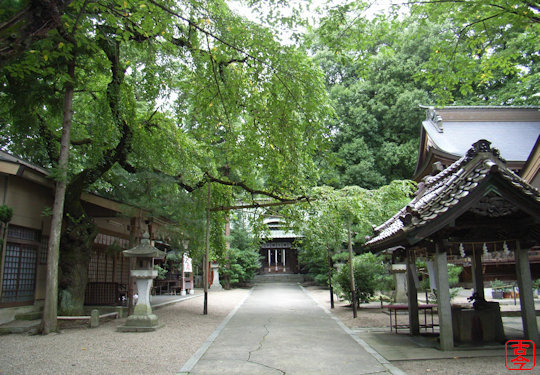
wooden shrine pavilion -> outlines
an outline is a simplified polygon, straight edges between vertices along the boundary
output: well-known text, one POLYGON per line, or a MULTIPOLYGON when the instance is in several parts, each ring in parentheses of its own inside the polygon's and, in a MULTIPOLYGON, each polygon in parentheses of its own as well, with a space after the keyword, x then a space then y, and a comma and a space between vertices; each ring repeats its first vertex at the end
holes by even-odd
MULTIPOLYGON (((427 112, 420 128, 420 144, 416 169, 413 179, 420 183, 425 176, 446 168, 465 155, 471 144, 484 137, 488 137, 493 147, 499 150, 501 155, 506 161, 506 166, 536 188, 540 188, 539 166, 540 162, 540 107, 530 106, 453 106, 441 107, 419 106, 427 112)), ((461 243, 455 247, 461 246, 467 248, 484 249, 483 261, 484 280, 488 282, 495 280, 503 280, 510 285, 514 283, 516 278, 514 253, 509 251, 503 240, 490 243, 461 243)), ((460 286, 473 287, 472 261, 460 251, 453 251, 449 256, 449 262, 462 267, 463 271, 460 276, 460 286)), ((532 272, 536 279, 540 277, 540 250, 529 254, 532 272)))
POLYGON ((269 238, 263 238, 261 244, 259 251, 261 262, 261 266, 259 270, 259 274, 294 274, 299 273, 298 252, 293 242, 300 236, 289 231, 284 228, 284 222, 282 218, 278 216, 269 216, 265 218, 264 222, 268 227, 270 234, 269 238))
POLYGON ((435 171, 435 175, 425 177, 418 187, 415 198, 385 223, 374 229, 374 234, 365 245, 375 251, 401 246, 405 248, 407 269, 409 328, 412 335, 419 335, 419 324, 415 259, 417 253, 422 252, 433 259, 438 297, 438 311, 440 330, 440 346, 443 351, 454 347, 454 339, 460 340, 453 327, 460 327, 460 320, 469 319, 469 326, 476 326, 476 338, 485 341, 500 341, 500 335, 489 336, 488 332, 497 331, 497 325, 502 329, 499 304, 485 301, 481 251, 473 246, 459 246, 464 244, 505 242, 506 250, 514 253, 520 296, 522 322, 526 338, 539 343, 539 338, 534 303, 528 252, 540 243, 540 192, 512 171, 500 154, 487 140, 478 140, 463 156, 441 171, 435 171), (451 308, 448 275, 448 253, 456 248, 465 253, 473 259, 474 310, 467 313, 451 308))

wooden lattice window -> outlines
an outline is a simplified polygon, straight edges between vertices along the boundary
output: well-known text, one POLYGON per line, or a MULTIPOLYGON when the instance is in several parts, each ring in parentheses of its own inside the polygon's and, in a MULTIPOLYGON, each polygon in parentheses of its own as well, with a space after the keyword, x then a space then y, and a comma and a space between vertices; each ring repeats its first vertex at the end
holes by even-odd
POLYGON ((107 253, 107 248, 112 245, 116 245, 123 249, 128 248, 129 242, 127 239, 107 234, 99 233, 94 240, 94 247, 88 269, 88 282, 114 282, 123 284, 127 284, 129 279, 129 259, 125 258, 120 251, 115 254, 107 253))
POLYGON ((21 304, 33 302, 35 289, 36 270, 39 244, 39 232, 31 229, 14 226, 10 226, 8 230, 8 239, 4 261, 3 270, 2 287, 0 299, 0 303, 5 304, 21 304))

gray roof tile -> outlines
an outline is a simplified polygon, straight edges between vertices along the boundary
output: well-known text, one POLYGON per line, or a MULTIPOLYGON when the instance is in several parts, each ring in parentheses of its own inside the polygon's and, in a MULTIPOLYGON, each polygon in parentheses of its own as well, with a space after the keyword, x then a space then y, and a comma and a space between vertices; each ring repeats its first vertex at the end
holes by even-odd
POLYGON ((527 183, 505 166, 505 161, 501 159, 498 150, 492 149, 488 141, 480 140, 461 158, 435 176, 426 176, 421 183, 414 199, 386 222, 374 229, 374 235, 366 243, 367 247, 385 242, 392 237, 399 237, 408 232, 430 224, 434 220, 453 207, 457 205, 485 179, 492 173, 496 173, 500 175, 527 196, 531 196, 540 202, 540 194, 538 190, 527 183))

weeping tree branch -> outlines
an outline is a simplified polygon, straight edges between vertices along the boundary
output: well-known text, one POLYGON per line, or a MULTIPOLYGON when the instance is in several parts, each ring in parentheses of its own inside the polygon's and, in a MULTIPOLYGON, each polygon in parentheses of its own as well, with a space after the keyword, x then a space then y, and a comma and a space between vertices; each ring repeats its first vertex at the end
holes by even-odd
POLYGON ((309 197, 303 196, 293 200, 275 202, 265 203, 260 203, 256 202, 252 204, 248 204, 227 206, 216 206, 209 209, 213 212, 228 211, 234 210, 238 210, 254 208, 260 208, 280 206, 287 205, 295 204, 303 202, 309 202, 309 197))
MULTIPOLYGON (((501 5, 492 3, 485 3, 484 5, 486 6, 503 10, 501 14, 505 13, 509 13, 521 18, 526 18, 530 20, 535 23, 540 23, 540 17, 536 15, 535 10, 537 13, 540 9, 540 5, 529 2, 524 2, 525 5, 532 10, 529 14, 522 14, 514 9, 505 7, 501 5)), ((410 1, 402 4, 405 5, 416 5, 443 4, 447 3, 456 4, 469 4, 472 2, 469 0, 429 0, 427 1, 410 1)))
POLYGON ((255 189, 243 182, 226 180, 221 178, 218 178, 206 172, 201 180, 195 184, 191 185, 184 183, 182 175, 173 176, 157 169, 151 169, 137 168, 125 160, 117 162, 127 172, 133 174, 145 172, 153 173, 161 178, 171 179, 179 186, 190 193, 200 189, 208 183, 215 183, 226 186, 237 187, 253 195, 262 195, 278 201, 274 202, 263 203, 255 202, 251 204, 226 206, 218 206, 210 208, 212 212, 225 211, 240 209, 256 208, 277 206, 293 204, 310 201, 309 197, 304 195, 296 197, 283 197, 271 192, 259 189, 255 189))
MULTIPOLYGON (((165 12, 187 23, 190 27, 219 42, 244 56, 257 62, 267 67, 276 74, 276 77, 289 93, 295 102, 298 104, 298 100, 287 84, 280 75, 280 71, 262 59, 227 41, 221 37, 201 27, 191 20, 163 5, 158 3, 154 0, 149 0, 150 3, 161 9, 165 12)), ((286 75, 291 75, 287 72, 285 72, 286 75)), ((303 109, 298 105, 299 110, 303 109)))

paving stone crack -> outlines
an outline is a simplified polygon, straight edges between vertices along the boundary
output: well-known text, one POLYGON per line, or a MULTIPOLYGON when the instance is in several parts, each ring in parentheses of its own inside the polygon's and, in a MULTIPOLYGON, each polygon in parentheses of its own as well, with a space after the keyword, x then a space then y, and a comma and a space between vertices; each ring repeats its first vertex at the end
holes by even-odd
POLYGON ((269 334, 270 332, 268 326, 271 322, 271 318, 269 318, 267 322, 263 327, 265 328, 266 332, 261 339, 258 346, 255 350, 249 351, 249 353, 247 361, 248 362, 268 368, 277 371, 281 372, 282 375, 286 375, 286 372, 280 369, 272 367, 262 363, 258 362, 255 361, 251 359, 252 353, 254 353, 262 349, 262 347, 266 338, 269 334))

